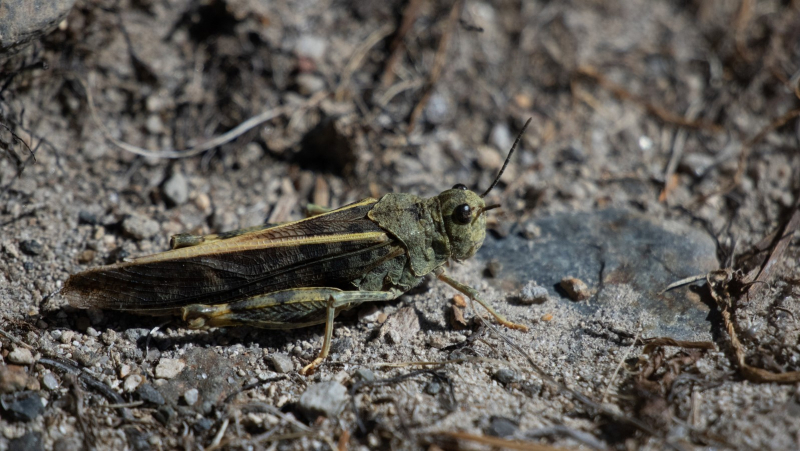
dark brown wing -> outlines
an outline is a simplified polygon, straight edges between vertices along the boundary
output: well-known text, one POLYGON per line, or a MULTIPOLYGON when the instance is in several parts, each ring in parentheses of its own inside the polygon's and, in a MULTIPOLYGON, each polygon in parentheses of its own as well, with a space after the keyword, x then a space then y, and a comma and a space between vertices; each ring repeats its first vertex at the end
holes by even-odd
POLYGON ((84 272, 70 277, 62 292, 74 307, 148 311, 169 310, 192 304, 218 304, 258 294, 298 287, 325 287, 352 288, 348 282, 397 254, 400 246, 366 216, 376 200, 367 200, 307 219, 166 252, 84 272))

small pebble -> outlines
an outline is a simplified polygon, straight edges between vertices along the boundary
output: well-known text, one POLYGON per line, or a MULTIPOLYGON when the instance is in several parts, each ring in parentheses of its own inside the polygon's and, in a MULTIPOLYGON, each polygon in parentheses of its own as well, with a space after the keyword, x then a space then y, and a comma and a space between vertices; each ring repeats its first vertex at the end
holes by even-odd
POLYGON ((195 206, 201 211, 205 212, 211 208, 211 201, 208 195, 204 193, 199 193, 196 197, 194 201, 195 206))
POLYGON ((427 384, 426 383, 425 391, 426 393, 431 395, 435 395, 441 392, 442 387, 441 383, 440 383, 436 381, 432 381, 427 384))
POLYGON ((359 322, 376 322, 381 312, 378 307, 373 304, 368 304, 361 308, 358 312, 358 316, 359 322))
POLYGON ((87 327, 86 331, 87 335, 88 335, 92 337, 99 337, 100 335, 100 334, 97 330, 90 326, 91 327, 87 327))
POLYGON ((141 328, 133 328, 124 330, 123 335, 125 339, 133 343, 137 343, 140 338, 146 337, 149 332, 149 329, 141 328))
POLYGON ((503 384, 508 384, 516 381, 517 377, 514 371, 507 368, 502 368, 494 373, 493 377, 499 382, 503 384))
POLYGON ((141 385, 144 380, 140 375, 136 374, 132 374, 127 376, 122 383, 122 389, 129 393, 137 389, 141 385))
POLYGON ((505 123, 497 123, 492 129, 489 136, 489 141, 497 150, 506 151, 510 148, 513 142, 513 138, 507 124, 505 123))
POLYGON ((89 263, 93 261, 96 255, 96 251, 89 249, 87 249, 80 253, 77 257, 77 261, 81 264, 85 264, 89 263))
POLYGON ((59 340, 62 344, 68 344, 72 342, 74 338, 75 334, 72 330, 66 330, 61 333, 59 340))
POLYGON ((156 435, 153 435, 149 436, 147 441, 149 445, 150 445, 154 448, 161 448, 162 442, 160 437, 156 435))
POLYGON ((434 91, 424 109, 424 115, 426 120, 432 124, 436 125, 444 123, 450 115, 451 109, 448 99, 443 95, 437 91, 434 91))
POLYGON ((560 284, 561 288, 565 290, 570 299, 574 301, 582 301, 591 297, 592 293, 584 282, 579 279, 572 277, 566 277, 561 280, 560 284))
POLYGON ((199 393, 198 389, 194 388, 187 390, 183 395, 184 400, 187 405, 190 406, 194 405, 198 400, 199 398, 199 393))
POLYGON ((24 365, 29 365, 35 363, 35 359, 32 353, 29 349, 22 347, 16 347, 7 355, 8 361, 15 364, 24 365))
MULTIPOLYGON (((148 384, 142 384, 135 389, 136 393, 141 400, 157 405, 163 405, 165 401, 161 393, 156 390, 152 385, 148 384)), ((139 375, 133 375, 129 377, 134 377, 139 375)))
POLYGON ((18 249, 16 245, 10 242, 6 241, 7 242, 3 242, 2 247, 4 251, 9 257, 14 258, 19 258, 19 254, 18 249))
POLYGON ((57 378, 53 374, 48 372, 42 378, 42 383, 44 387, 51 391, 55 390, 59 387, 59 383, 57 378))
POLYGON ((138 240, 145 240, 151 238, 159 232, 160 228, 158 223, 148 218, 137 215, 132 215, 124 219, 122 223, 122 229, 127 234, 138 240))
POLYGON ((294 364, 291 358, 287 354, 280 353, 276 354, 271 354, 268 358, 274 369, 278 373, 286 373, 294 370, 294 364))
POLYGON ((155 377, 163 379, 171 379, 177 376, 185 368, 185 364, 182 360, 178 359, 162 358, 157 365, 155 371, 155 377))
POLYGON ((89 367, 93 366, 97 362, 99 358, 98 353, 94 352, 87 348, 85 350, 81 350, 77 349, 73 351, 73 359, 84 366, 89 367))
POLYGON ((325 416, 329 418, 334 418, 341 413, 345 406, 348 399, 347 390, 344 386, 337 382, 333 381, 329 381, 310 385, 300 397, 298 401, 297 408, 309 421, 313 422, 320 416, 325 416))
POLYGON ((209 418, 203 417, 191 426, 197 433, 202 433, 210 429, 214 425, 214 421, 209 418))
POLYGON ((534 281, 530 281, 522 288, 520 295, 520 302, 527 305, 537 304, 541 304, 545 302, 549 299, 549 296, 546 288, 540 286, 534 281))
POLYGON ((145 127, 149 133, 154 135, 162 133, 164 130, 164 126, 163 122, 160 117, 156 113, 148 116, 145 122, 145 127))
POLYGON ((168 405, 163 405, 155 412, 154 417, 161 423, 166 427, 170 421, 176 416, 176 412, 173 408, 168 405))
POLYGON ((301 73, 296 78, 297 89, 299 93, 306 96, 320 91, 325 88, 325 80, 322 78, 313 74, 307 73, 301 73))
POLYGON ((86 211, 80 211, 78 215, 78 220, 79 224, 84 224, 95 225, 99 224, 99 220, 96 214, 86 211))
POLYGON ((532 240, 540 237, 542 233, 540 227, 533 222, 530 221, 525 223, 522 229, 521 233, 523 237, 529 240, 532 240))
POLYGON ((328 41, 322 37, 311 35, 303 35, 298 40, 295 46, 295 53, 299 56, 307 57, 316 60, 318 60, 324 56, 328 45, 328 41))
POLYGON ((171 176, 163 185, 163 191, 164 195, 169 202, 174 205, 181 205, 187 202, 189 196, 188 183, 186 178, 181 172, 174 172, 171 176))
POLYGON ((487 431, 488 435, 499 437, 512 437, 516 432, 518 428, 517 423, 507 418, 492 416, 489 427, 487 431))
POLYGON ((105 344, 109 346, 117 342, 118 338, 117 332, 112 329, 107 329, 106 331, 101 334, 101 341, 105 344))
POLYGON ((131 374, 131 370, 132 370, 131 366, 127 364, 123 364, 120 366, 119 373, 119 377, 124 380, 127 376, 131 374))
POLYGON ((43 251, 43 245, 35 240, 24 240, 20 242, 20 250, 24 253, 29 255, 34 256, 40 255, 43 251))
POLYGON ((356 370, 355 375, 356 377, 365 382, 372 382, 376 380, 375 374, 367 368, 360 367, 356 370))
POLYGON ((431 336, 427 339, 428 345, 436 349, 442 349, 448 346, 448 341, 443 337, 439 335, 431 336))

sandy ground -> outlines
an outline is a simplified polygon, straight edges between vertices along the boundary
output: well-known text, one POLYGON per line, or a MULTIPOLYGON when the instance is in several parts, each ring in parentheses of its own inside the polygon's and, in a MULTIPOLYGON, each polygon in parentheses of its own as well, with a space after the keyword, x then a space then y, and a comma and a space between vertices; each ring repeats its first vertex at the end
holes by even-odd
MULTIPOLYGON (((486 438, 571 448, 659 449, 678 448, 792 449, 800 446, 800 398, 790 373, 781 383, 759 382, 741 371, 719 308, 705 285, 683 289, 669 299, 693 299, 702 315, 682 327, 683 339, 714 344, 711 350, 668 346, 646 355, 637 337, 653 337, 641 318, 659 318, 637 303, 641 293, 621 279, 586 279, 597 294, 583 305, 553 290, 544 305, 518 302, 525 277, 508 275, 525 264, 493 252, 509 239, 532 242, 519 251, 536 253, 538 220, 615 209, 639 216, 677 235, 704 235, 702 264, 676 257, 676 278, 726 267, 735 269, 732 284, 716 287, 717 297, 731 300, 746 363, 775 375, 800 370, 798 334, 798 249, 790 217, 797 212, 800 166, 797 118, 800 9, 796 2, 760 1, 490 2, 297 2, 124 0, 79 1, 57 31, 15 55, 0 55, 0 291, 2 357, 0 447, 131 449, 329 449, 489 449, 486 438), (503 331, 532 361, 472 318, 459 330, 449 318, 454 291, 433 279, 391 303, 361 308, 337 320, 331 359, 312 378, 297 375, 321 345, 321 326, 271 334, 245 327, 194 332, 177 321, 70 308, 57 292, 71 273, 167 249, 172 233, 213 233, 303 217, 306 203, 335 206, 393 191, 430 196, 459 183, 486 189, 527 117, 534 119, 500 185, 488 198, 504 207, 490 218, 491 239, 476 257, 448 271, 473 286, 513 321, 528 325, 531 332, 503 331), (347 407, 315 420, 302 415, 308 386, 330 380, 346 386, 347 407), (774 257, 768 280, 748 292, 735 285, 763 263, 779 241, 786 247, 774 257), (259 114, 259 123, 220 145, 203 145, 259 114), (531 363, 592 401, 588 404, 533 372, 531 363), (382 364, 458 360, 419 373, 420 366, 387 367, 382 364)), ((579 263, 589 256, 572 247, 567 259, 579 263)))

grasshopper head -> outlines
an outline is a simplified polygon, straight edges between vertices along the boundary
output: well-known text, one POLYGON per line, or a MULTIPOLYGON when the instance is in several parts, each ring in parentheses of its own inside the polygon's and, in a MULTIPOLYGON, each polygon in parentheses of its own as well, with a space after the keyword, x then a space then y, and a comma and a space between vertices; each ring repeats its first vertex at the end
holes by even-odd
POLYGON ((481 195, 469 190, 464 184, 457 184, 452 189, 445 191, 438 196, 443 218, 450 244, 451 257, 456 260, 462 260, 472 257, 484 242, 486 231, 486 219, 484 213, 501 205, 486 205, 483 199, 498 183, 531 119, 529 117, 512 146, 506 158, 502 167, 492 183, 486 191, 481 195))
POLYGON ((456 260, 462 260, 472 257, 484 242, 486 230, 486 222, 484 213, 487 209, 484 200, 476 193, 467 189, 464 185, 458 184, 451 189, 441 193, 438 197, 446 230, 450 244, 451 257, 456 260))

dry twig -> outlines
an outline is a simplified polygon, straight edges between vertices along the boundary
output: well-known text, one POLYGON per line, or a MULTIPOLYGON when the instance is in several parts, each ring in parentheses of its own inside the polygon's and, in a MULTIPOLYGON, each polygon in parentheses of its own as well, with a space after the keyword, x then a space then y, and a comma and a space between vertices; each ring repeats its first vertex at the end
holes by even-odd
POLYGON ((72 77, 83 87, 92 118, 100 130, 106 140, 123 150, 145 157, 173 159, 185 158, 197 155, 232 141, 248 131, 277 117, 303 110, 313 108, 330 94, 324 91, 319 92, 300 105, 286 105, 269 109, 246 120, 228 132, 211 139, 198 146, 179 150, 173 149, 151 150, 132 145, 114 138, 109 130, 99 118, 91 91, 88 86, 79 76, 72 77))
POLYGON ((457 24, 463 2, 462 0, 456 0, 451 10, 436 53, 434 59, 433 66, 429 75, 421 98, 409 116, 408 133, 412 132, 418 119, 428 102, 433 92, 435 86, 441 76, 446 60, 448 45, 452 34, 457 24))
POLYGON ((609 80, 595 68, 591 66, 582 66, 577 69, 577 74, 593 79, 601 86, 622 100, 626 101, 630 101, 641 106, 649 113, 655 116, 664 122, 678 126, 694 129, 702 129, 717 132, 722 128, 718 125, 704 121, 692 120, 673 113, 658 105, 653 104, 632 93, 609 80))
POLYGON ((381 84, 385 88, 391 85, 394 79, 394 67, 399 60, 405 47, 404 40, 416 19, 423 0, 410 0, 403 12, 403 16, 402 21, 396 32, 394 37, 389 47, 390 55, 386 62, 381 80, 381 84))
POLYGON ((734 307, 734 301, 731 292, 732 282, 738 282, 734 273, 730 268, 709 273, 707 277, 707 282, 712 297, 720 310, 726 330, 728 333, 737 363, 743 376, 751 382, 762 383, 773 383, 792 384, 800 382, 800 371, 781 373, 775 373, 746 364, 745 348, 739 340, 735 325, 731 317, 731 312, 734 307))

